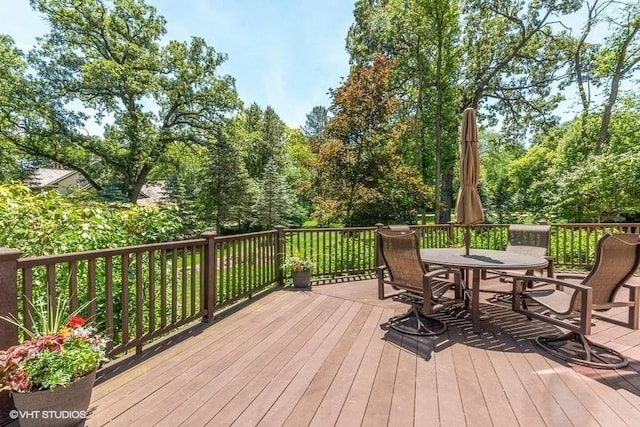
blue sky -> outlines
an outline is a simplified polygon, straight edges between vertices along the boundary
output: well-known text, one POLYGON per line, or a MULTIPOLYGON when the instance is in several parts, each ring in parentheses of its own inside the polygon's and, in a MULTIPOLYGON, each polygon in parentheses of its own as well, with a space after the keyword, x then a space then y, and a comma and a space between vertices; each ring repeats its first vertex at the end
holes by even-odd
MULTIPOLYGON (((353 1, 349 0, 148 0, 167 21, 167 38, 175 40, 189 40, 191 36, 201 36, 219 52, 228 54, 228 59, 221 69, 221 73, 228 74, 236 78, 236 88, 245 105, 255 102, 262 107, 271 105, 285 123, 295 128, 304 124, 307 115, 315 105, 329 106, 328 89, 337 87, 348 72, 348 56, 345 50, 345 39, 349 27, 353 21, 353 1)), ((30 49, 37 36, 47 32, 47 23, 30 8, 28 0, 0 0, 0 33, 9 34, 23 51, 30 49)))

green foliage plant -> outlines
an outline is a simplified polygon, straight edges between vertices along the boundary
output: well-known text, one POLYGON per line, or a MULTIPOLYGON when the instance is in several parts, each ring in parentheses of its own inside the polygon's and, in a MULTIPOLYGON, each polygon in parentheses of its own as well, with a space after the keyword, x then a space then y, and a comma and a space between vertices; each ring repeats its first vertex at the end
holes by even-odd
POLYGON ((282 268, 285 271, 289 271, 293 273, 301 271, 310 271, 316 266, 312 260, 303 258, 298 256, 289 256, 283 261, 282 268))
POLYGON ((0 185, 0 228, 4 231, 0 236, 0 246, 18 249, 26 257, 135 245, 170 240, 180 229, 183 222, 176 207, 140 206, 128 203, 111 202, 109 203, 63 196, 53 191, 34 193, 22 185, 14 184, 0 185))
POLYGON ((106 340, 96 333, 95 328, 87 325, 85 319, 78 315, 84 306, 67 315, 68 304, 66 300, 59 299, 54 309, 49 299, 46 303, 31 305, 35 314, 32 317, 34 328, 27 328, 14 317, 0 317, 1 319, 18 327, 29 337, 19 345, 11 347, 5 351, 0 351, 0 390, 9 390, 23 393, 42 390, 48 390, 69 385, 76 380, 98 368, 106 360, 106 340))

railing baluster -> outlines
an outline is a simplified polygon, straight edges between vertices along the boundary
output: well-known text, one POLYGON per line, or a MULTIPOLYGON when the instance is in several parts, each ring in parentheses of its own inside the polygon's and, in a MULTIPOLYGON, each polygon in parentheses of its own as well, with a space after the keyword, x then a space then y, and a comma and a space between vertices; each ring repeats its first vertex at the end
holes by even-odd
POLYGON ((69 307, 71 312, 75 312, 78 307, 78 298, 77 279, 78 281, 77 272, 77 261, 73 260, 68 263, 69 285, 69 307))
POLYGON ((121 331, 122 343, 127 343, 129 340, 129 273, 129 254, 123 254, 121 260, 122 265, 121 276, 121 316, 122 320, 121 331))
POLYGON ((155 314, 156 310, 155 287, 155 279, 156 281, 155 272, 155 250, 151 248, 148 252, 149 271, 148 274, 148 302, 149 309, 148 316, 148 324, 149 332, 155 331, 155 314))
POLYGON ((160 326, 163 330, 167 325, 167 250, 161 249, 160 252, 161 259, 160 260, 160 326))
POLYGON ((196 270, 197 260, 196 247, 194 246, 189 247, 191 256, 190 259, 191 260, 190 267, 191 271, 190 286, 190 311, 189 315, 192 315, 196 313, 196 275, 197 271, 196 270))
POLYGON ((56 276, 56 264, 49 264, 46 266, 47 288, 49 309, 51 313, 56 313, 57 309, 57 301, 56 276))
POLYGON ((172 273, 171 288, 171 323, 175 324, 177 320, 177 314, 178 306, 177 308, 178 296, 178 275, 177 254, 177 250, 178 249, 174 248, 171 253, 171 269, 172 273))
POLYGON ((144 310, 143 277, 143 256, 142 252, 137 252, 135 257, 136 267, 136 311, 136 340, 140 342, 136 347, 136 355, 142 352, 142 346, 141 339, 143 335, 143 314, 144 310))
POLYGON ((23 269, 23 275, 22 279, 23 283, 23 319, 25 328, 29 330, 33 327, 32 316, 33 315, 32 310, 31 303, 33 303, 33 291, 32 287, 33 283, 33 267, 28 267, 23 269))
POLYGON ((110 255, 105 258, 105 335, 110 339, 107 343, 107 350, 110 352, 113 347, 114 333, 113 303, 113 259, 110 255))
POLYGON ((181 319, 185 319, 187 317, 188 299, 188 278, 189 278, 187 269, 188 265, 188 252, 186 247, 181 249, 181 259, 182 257, 181 268, 181 319))
MULTIPOLYGON (((199 268, 199 278, 200 288, 199 292, 200 296, 200 311, 206 310, 205 308, 209 307, 213 313, 214 307, 214 298, 210 298, 210 305, 206 300, 209 298, 205 287, 208 286, 206 272, 209 267, 206 263, 209 261, 206 255, 206 245, 200 245, 199 248, 200 259, 199 268)), ((210 320, 212 317, 206 319, 210 320)), ((211 263, 214 265, 216 263, 211 263)))
POLYGON ((96 316, 96 258, 91 258, 88 262, 88 299, 89 303, 88 310, 88 318, 93 320, 96 316))

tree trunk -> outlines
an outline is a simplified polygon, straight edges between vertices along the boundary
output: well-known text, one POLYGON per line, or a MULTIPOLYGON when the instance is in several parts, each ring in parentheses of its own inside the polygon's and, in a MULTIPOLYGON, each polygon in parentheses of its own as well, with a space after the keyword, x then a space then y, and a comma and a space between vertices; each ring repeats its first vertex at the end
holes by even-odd
POLYGON ((453 175, 451 170, 444 170, 442 178, 442 200, 443 208, 440 212, 440 216, 437 223, 445 224, 451 221, 451 211, 453 207, 453 199, 452 195, 453 181, 453 175))
POLYGON ((608 138, 608 129, 610 124, 613 107, 616 101, 619 89, 620 79, 622 78, 622 74, 616 72, 613 77, 611 85, 611 91, 603 112, 600 129, 595 149, 595 155, 601 155, 603 147, 607 142, 608 138))

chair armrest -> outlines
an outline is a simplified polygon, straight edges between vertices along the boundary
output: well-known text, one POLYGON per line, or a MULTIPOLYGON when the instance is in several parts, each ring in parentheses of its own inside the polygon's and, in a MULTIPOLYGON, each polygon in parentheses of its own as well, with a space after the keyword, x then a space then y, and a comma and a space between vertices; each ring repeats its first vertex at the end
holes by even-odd
POLYGON ((451 268, 439 268, 441 269, 432 270, 425 273, 424 277, 432 278, 440 275, 449 273, 450 274, 458 275, 460 274, 459 270, 451 268))
POLYGON ((562 279, 584 279, 586 276, 586 274, 574 273, 568 273, 566 274, 557 274, 556 273, 555 278, 562 279))
POLYGON ((630 283, 626 282, 628 283, 623 283, 622 286, 629 289, 633 289, 640 288, 640 283, 630 283))
POLYGON ((580 284, 566 281, 554 278, 523 275, 506 274, 502 275, 510 277, 514 280, 514 291, 517 291, 517 282, 527 282, 542 283, 559 286, 566 286, 573 289, 582 291, 589 289, 591 287, 580 284))

